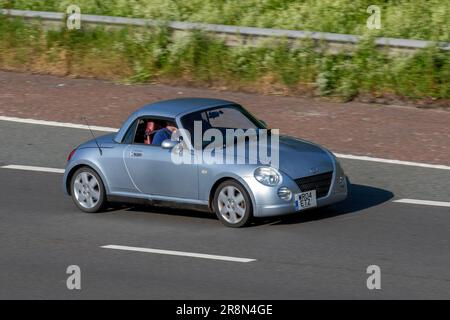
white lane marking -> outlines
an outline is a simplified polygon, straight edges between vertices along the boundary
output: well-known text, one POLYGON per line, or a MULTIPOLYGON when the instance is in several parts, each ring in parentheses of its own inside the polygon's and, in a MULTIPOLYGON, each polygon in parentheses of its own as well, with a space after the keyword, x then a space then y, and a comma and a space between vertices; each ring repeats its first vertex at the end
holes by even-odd
MULTIPOLYGON (((71 123, 66 123, 53 121, 41 120, 29 119, 13 117, 0 116, 0 120, 7 121, 23 123, 32 124, 51 126, 62 127, 72 128, 79 129, 89 129, 87 125, 71 123)), ((119 130, 116 128, 97 126, 90 126, 91 129, 95 131, 116 132, 119 130)))
POLYGON ((54 168, 44 167, 31 166, 17 165, 4 165, 6 166, 1 166, 0 168, 5 169, 23 170, 30 171, 46 172, 55 173, 63 173, 66 171, 63 169, 54 168))
POLYGON ((170 255, 190 257, 208 259, 228 261, 247 263, 248 262, 256 261, 256 259, 242 258, 237 257, 225 256, 206 254, 186 252, 180 251, 164 250, 147 248, 116 245, 107 245, 105 246, 101 246, 101 248, 113 249, 118 250, 133 251, 140 252, 161 254, 170 255))
MULTIPOLYGON (((346 159, 358 160, 392 164, 411 166, 428 168, 437 169, 450 170, 450 166, 446 165, 429 164, 425 163, 406 161, 391 159, 379 158, 364 156, 349 155, 347 154, 334 153, 336 157, 346 159)), ((67 123, 52 121, 29 119, 13 117, 0 116, 0 120, 17 122, 24 123, 43 125, 52 126, 73 128, 78 129, 88 129, 87 125, 71 123, 67 123)), ((108 127, 95 126, 91 126, 91 129, 95 131, 116 132, 120 129, 108 127)))
POLYGON ((450 207, 450 202, 434 201, 425 200, 411 199, 401 199, 397 200, 392 201, 394 202, 400 203, 413 204, 424 205, 433 206, 450 207))
POLYGON ((389 159, 369 157, 367 156, 359 156, 343 154, 338 153, 334 153, 336 157, 346 159, 358 160, 384 163, 402 165, 419 167, 430 168, 435 169, 450 170, 450 166, 444 165, 429 164, 425 163, 406 161, 389 159))

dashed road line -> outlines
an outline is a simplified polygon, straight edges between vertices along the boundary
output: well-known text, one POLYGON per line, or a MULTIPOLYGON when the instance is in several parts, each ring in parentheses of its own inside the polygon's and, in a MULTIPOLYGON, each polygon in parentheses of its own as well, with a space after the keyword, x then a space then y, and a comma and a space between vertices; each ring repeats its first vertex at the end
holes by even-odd
POLYGON ((107 245, 105 246, 101 246, 101 248, 129 251, 160 254, 180 256, 197 258, 217 260, 237 262, 244 263, 253 262, 257 259, 244 258, 227 256, 216 255, 197 253, 178 251, 166 250, 147 248, 139 247, 135 247, 116 245, 107 245))
POLYGON ((359 156, 343 154, 338 153, 334 153, 336 157, 344 159, 367 161, 383 163, 402 165, 429 168, 435 169, 450 170, 450 166, 444 165, 430 164, 418 162, 405 161, 399 160, 381 158, 377 158, 365 156, 359 156))
POLYGON ((415 204, 420 205, 435 206, 446 207, 450 207, 450 202, 434 201, 427 200, 411 199, 400 199, 398 200, 397 200, 392 201, 398 203, 415 204))
MULTIPOLYGON (((6 121, 23 123, 41 125, 60 127, 72 128, 77 129, 90 129, 87 125, 72 123, 68 123, 52 121, 42 120, 31 119, 12 117, 0 116, 0 120, 6 121)), ((90 126, 91 129, 95 131, 116 132, 118 131, 118 129, 109 127, 97 126, 90 126)))
POLYGON ((30 171, 44 172, 55 173, 64 173, 65 171, 66 170, 57 168, 41 167, 35 166, 15 165, 4 165, 6 166, 1 166, 0 168, 5 169, 21 170, 30 171))

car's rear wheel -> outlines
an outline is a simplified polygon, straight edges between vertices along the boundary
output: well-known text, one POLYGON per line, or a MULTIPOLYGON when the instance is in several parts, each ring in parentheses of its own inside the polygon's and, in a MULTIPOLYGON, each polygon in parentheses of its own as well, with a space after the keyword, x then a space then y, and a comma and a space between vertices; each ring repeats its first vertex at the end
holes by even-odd
POLYGON ((74 202, 79 209, 88 213, 100 212, 106 203, 106 195, 104 186, 102 181, 98 174, 92 169, 88 167, 82 167, 75 172, 71 180, 71 195, 74 202))
POLYGON ((246 190, 238 183, 232 180, 228 180, 221 183, 218 187, 215 192, 213 203, 215 213, 224 225, 231 227, 242 227, 249 223, 253 214, 252 206, 250 198, 246 190))

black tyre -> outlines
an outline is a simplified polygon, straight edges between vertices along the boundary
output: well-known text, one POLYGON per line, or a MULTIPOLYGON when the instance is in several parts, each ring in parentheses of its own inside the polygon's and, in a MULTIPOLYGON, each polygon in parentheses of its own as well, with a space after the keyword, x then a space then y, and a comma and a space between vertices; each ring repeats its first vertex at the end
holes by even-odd
POLYGON ((70 185, 71 196, 76 206, 81 210, 87 213, 95 213, 101 211, 104 207, 106 203, 106 192, 102 181, 99 175, 92 169, 87 167, 80 168, 73 174, 70 185))
POLYGON ((228 180, 221 183, 215 191, 213 202, 213 208, 219 220, 225 225, 229 227, 242 227, 248 224, 253 216, 253 210, 251 200, 246 190, 237 182, 233 180, 228 180))

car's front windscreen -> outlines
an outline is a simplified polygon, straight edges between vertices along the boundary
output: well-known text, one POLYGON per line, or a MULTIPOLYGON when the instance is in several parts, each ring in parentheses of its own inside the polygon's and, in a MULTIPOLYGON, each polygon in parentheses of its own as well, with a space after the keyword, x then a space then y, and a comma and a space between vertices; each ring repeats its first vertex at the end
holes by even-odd
POLYGON ((191 113, 182 117, 181 122, 184 129, 188 130, 191 136, 192 142, 194 138, 194 126, 196 122, 202 126, 202 135, 209 129, 217 129, 221 131, 225 134, 226 129, 245 129, 243 130, 252 129, 264 129, 266 128, 264 124, 239 105, 230 105, 226 106, 222 106, 191 113))

